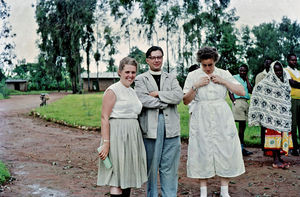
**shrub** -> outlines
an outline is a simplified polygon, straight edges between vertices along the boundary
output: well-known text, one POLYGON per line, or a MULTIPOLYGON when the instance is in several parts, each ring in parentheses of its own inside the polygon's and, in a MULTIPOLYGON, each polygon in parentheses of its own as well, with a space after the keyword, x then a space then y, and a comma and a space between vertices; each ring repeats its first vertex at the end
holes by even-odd
POLYGON ((0 185, 1 185, 7 181, 10 177, 10 174, 7 168, 3 162, 1 160, 0 163, 0 185))
POLYGON ((2 80, 0 83, 0 95, 4 96, 2 97, 4 98, 8 98, 9 96, 9 90, 6 85, 5 82, 5 80, 2 80))

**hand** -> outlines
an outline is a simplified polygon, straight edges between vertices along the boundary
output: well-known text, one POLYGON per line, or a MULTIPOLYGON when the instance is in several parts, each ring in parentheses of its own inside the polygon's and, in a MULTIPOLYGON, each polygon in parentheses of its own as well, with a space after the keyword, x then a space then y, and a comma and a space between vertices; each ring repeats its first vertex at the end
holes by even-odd
POLYGON ((109 152, 110 145, 109 142, 107 143, 103 143, 101 151, 99 153, 99 157, 103 160, 106 158, 109 152))
POLYGON ((200 80, 197 81, 193 86, 196 88, 202 87, 208 85, 210 81, 210 78, 207 76, 203 76, 205 77, 201 77, 200 80))
POLYGON ((150 92, 149 95, 153 97, 158 97, 158 91, 152 91, 154 92, 150 92))
POLYGON ((211 76, 210 74, 210 77, 211 81, 217 84, 219 84, 223 85, 225 82, 225 80, 221 77, 217 75, 212 74, 211 76))

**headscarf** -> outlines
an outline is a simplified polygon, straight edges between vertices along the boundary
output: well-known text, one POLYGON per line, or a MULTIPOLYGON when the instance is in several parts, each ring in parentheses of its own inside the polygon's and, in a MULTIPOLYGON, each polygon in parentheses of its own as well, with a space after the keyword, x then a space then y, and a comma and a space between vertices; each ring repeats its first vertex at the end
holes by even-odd
POLYGON ((274 68, 275 63, 278 62, 282 66, 280 62, 276 61, 271 64, 270 70, 264 79, 257 84, 254 89, 252 95, 250 102, 249 113, 248 117, 249 125, 262 126, 274 130, 282 132, 287 132, 291 131, 291 122, 292 118, 291 109, 291 98, 290 93, 291 89, 286 74, 283 70, 283 82, 279 79, 275 73, 274 68))

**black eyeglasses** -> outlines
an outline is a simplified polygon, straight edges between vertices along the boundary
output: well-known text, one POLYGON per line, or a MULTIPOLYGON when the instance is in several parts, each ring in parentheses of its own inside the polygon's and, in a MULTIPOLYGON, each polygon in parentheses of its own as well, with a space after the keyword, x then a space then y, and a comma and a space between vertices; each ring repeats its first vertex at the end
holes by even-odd
POLYGON ((148 58, 152 60, 157 60, 155 59, 159 60, 162 60, 163 56, 149 56, 148 58))

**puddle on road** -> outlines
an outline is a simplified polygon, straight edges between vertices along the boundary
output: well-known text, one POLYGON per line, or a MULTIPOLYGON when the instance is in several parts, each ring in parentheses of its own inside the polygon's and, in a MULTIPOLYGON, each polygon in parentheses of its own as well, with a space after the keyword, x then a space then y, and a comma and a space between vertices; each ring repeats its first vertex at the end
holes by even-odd
POLYGON ((30 173, 23 171, 22 171, 16 171, 15 174, 18 175, 26 175, 30 173))
POLYGON ((62 197, 67 196, 66 193, 64 193, 60 191, 51 189, 44 187, 40 187, 40 185, 36 184, 31 185, 27 186, 29 187, 33 190, 31 194, 34 195, 38 195, 42 197, 62 197))
MULTIPOLYGON (((25 175, 29 174, 29 173, 25 171, 20 170, 15 172, 14 173, 14 174, 19 175, 25 175)), ((20 165, 15 167, 17 168, 15 169, 22 169, 26 166, 24 165, 20 165)))

